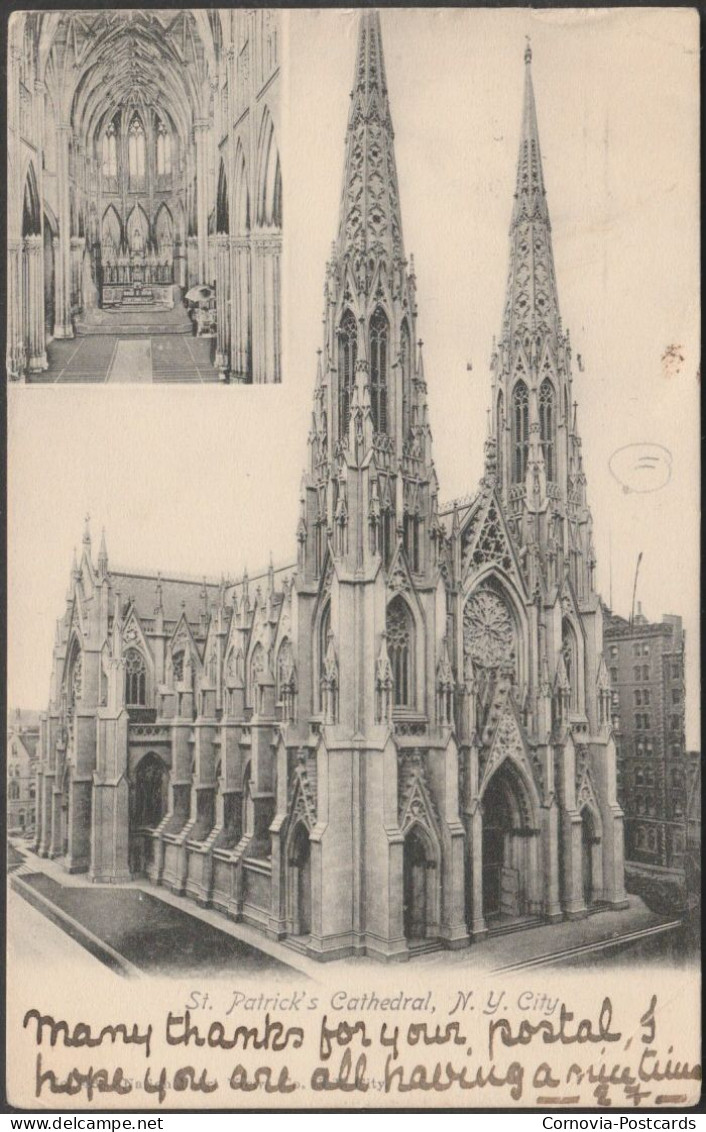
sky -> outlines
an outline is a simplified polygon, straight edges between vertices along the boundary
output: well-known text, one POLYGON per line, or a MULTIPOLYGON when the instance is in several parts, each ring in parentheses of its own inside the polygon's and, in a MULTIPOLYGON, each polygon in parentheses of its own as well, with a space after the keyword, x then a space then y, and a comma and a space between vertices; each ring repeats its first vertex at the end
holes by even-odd
MULTIPOLYGON (((699 513, 698 19, 694 10, 636 8, 599 10, 387 9, 380 16, 393 121, 406 252, 414 253, 434 455, 443 500, 473 492, 481 474, 493 335, 500 333, 522 104, 525 36, 532 37, 533 75, 561 310, 574 350, 574 385, 598 558, 597 586, 618 613, 629 616, 637 554, 643 552, 637 596, 648 619, 681 613, 687 632, 687 745, 699 747, 699 513), (659 464, 640 462, 640 452, 657 453, 659 464), (619 454, 626 445, 661 446, 619 454), (625 492, 624 482, 656 489, 625 492)), ((294 561, 300 478, 305 464, 317 349, 321 342, 325 261, 337 229, 347 115, 355 54, 356 13, 352 10, 298 10, 286 19, 281 150, 284 191, 283 384, 276 387, 15 386, 9 389, 9 705, 40 708, 47 700, 55 619, 63 612, 74 544, 80 547, 85 514, 90 514, 95 553, 104 525, 111 566, 198 576, 253 574, 273 555, 276 565, 294 561)))

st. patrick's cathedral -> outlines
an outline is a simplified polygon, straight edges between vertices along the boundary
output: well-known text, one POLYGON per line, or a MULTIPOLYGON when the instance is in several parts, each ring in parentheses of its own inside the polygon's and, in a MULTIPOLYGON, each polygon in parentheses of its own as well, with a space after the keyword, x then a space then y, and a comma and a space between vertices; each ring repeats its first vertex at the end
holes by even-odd
POLYGON ((265 9, 155 9, 116 11, 108 7, 98 10, 15 12, 9 21, 7 173, 8 196, 7 371, 8 380, 220 380, 238 383, 281 381, 280 259, 282 235, 282 180, 280 162, 280 112, 281 12, 265 9), (125 375, 119 363, 124 341, 138 344, 125 358, 138 372, 125 375), (138 361, 152 354, 153 363, 141 377, 138 361))
POLYGON ((296 539, 297 566, 219 585, 113 572, 104 540, 95 556, 88 528, 71 572, 65 611, 57 625, 50 703, 42 722, 37 849, 101 884, 145 877, 322 960, 360 953, 397 961, 424 950, 467 947, 484 934, 624 907, 623 815, 616 798, 616 763, 586 480, 573 400, 569 336, 560 317, 528 46, 524 60, 524 106, 512 218, 506 305, 492 361, 492 412, 483 476, 475 496, 444 510, 434 469, 413 271, 405 254, 379 16, 368 9, 360 14, 339 226, 325 278, 325 319, 296 539))

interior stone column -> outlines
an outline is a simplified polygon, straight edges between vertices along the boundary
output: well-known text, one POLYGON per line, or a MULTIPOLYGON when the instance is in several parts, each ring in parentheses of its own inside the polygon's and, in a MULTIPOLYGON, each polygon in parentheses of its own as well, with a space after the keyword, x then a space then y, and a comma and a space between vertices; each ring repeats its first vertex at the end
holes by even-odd
POLYGON ((216 240, 216 294, 217 316, 217 338, 215 364, 218 371, 220 380, 227 381, 229 366, 230 330, 230 282, 229 259, 229 235, 217 235, 216 240))
POLYGON ((45 344, 44 313, 43 246, 42 236, 38 234, 24 237, 24 250, 26 258, 26 279, 25 338, 27 343, 28 369, 32 372, 40 372, 48 368, 45 344))
POLYGON ((71 310, 77 313, 83 310, 82 277, 82 269, 85 241, 85 237, 73 236, 70 241, 70 276, 71 280, 70 301, 71 310))
POLYGON ((7 333, 6 364, 8 380, 15 381, 24 379, 26 367, 26 359, 22 323, 23 254, 22 240, 8 240, 7 315, 7 333))
POLYGON ((251 376, 252 308, 251 297, 251 267, 249 238, 240 236, 231 239, 232 272, 231 311, 231 376, 241 382, 249 380, 251 376))
POLYGON ((57 129, 57 177, 59 234, 55 267, 55 316, 54 339, 74 338, 74 334, 71 311, 70 205, 69 194, 68 149, 71 127, 67 124, 58 124, 57 129))
POLYGON ((199 275, 199 283, 208 284, 208 205, 207 192, 208 186, 207 151, 208 133, 210 129, 210 119, 197 119, 193 127, 196 150, 197 210, 198 267, 199 275))

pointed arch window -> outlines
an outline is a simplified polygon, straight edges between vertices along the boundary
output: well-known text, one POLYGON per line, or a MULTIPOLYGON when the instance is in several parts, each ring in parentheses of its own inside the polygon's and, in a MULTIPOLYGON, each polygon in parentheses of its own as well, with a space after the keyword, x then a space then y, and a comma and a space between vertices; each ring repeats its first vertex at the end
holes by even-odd
POLYGON ((539 392, 539 411, 540 439, 544 460, 547 480, 553 482, 556 476, 555 435, 555 399, 553 385, 548 378, 542 382, 539 392))
POLYGON ((576 635, 573 628, 566 618, 562 623, 562 650, 566 674, 570 689, 570 707, 572 711, 579 711, 579 682, 578 659, 578 645, 576 635))
POLYGON ((529 399, 527 385, 521 380, 515 384, 512 399, 512 432, 513 454, 513 482, 518 484, 524 482, 527 466, 529 443, 529 399))
POLYGON ((251 658, 250 667, 250 697, 252 706, 259 712, 262 708, 261 681, 265 674, 266 661, 265 650, 260 642, 255 647, 251 658))
POLYGON ((140 118, 135 114, 130 125, 128 135, 128 161, 130 189, 143 188, 145 179, 145 132, 140 118))
POLYGON ((111 122, 105 132, 103 138, 102 161, 102 166, 103 176, 117 178, 117 140, 115 123, 111 122))
POLYGON ((403 433, 403 442, 408 439, 411 426, 410 410, 411 376, 411 338, 408 323, 404 321, 401 328, 400 337, 400 365, 402 380, 402 405, 403 419, 402 423, 403 433))
POLYGON ((350 410, 357 358, 357 324, 352 311, 346 310, 341 320, 338 335, 339 407, 339 436, 342 440, 347 436, 350 414, 350 410))
POLYGON ((164 122, 160 120, 157 127, 156 152, 156 157, 157 175, 166 177, 171 175, 172 169, 171 144, 171 135, 164 122))
POLYGON ((125 665, 125 701, 128 706, 146 706, 146 667, 143 655, 137 650, 133 649, 126 652, 125 665))
POLYGON ((502 480, 504 444, 505 416, 504 400, 503 391, 498 392, 497 405, 496 429, 497 443, 497 474, 499 485, 502 485, 502 480))
POLYGON ((370 321, 370 399, 374 430, 379 433, 387 433, 387 391, 389 348, 389 322, 383 310, 377 307, 370 321))
POLYGON ((391 665, 393 681, 393 704, 395 708, 412 708, 414 704, 414 624, 411 612, 403 598, 397 596, 388 604, 386 616, 387 650, 391 665))
POLYGON ((328 638, 331 626, 331 608, 330 601, 328 601, 322 613, 319 626, 318 643, 318 682, 321 706, 323 710, 323 687, 326 677, 326 657, 328 645, 328 638))

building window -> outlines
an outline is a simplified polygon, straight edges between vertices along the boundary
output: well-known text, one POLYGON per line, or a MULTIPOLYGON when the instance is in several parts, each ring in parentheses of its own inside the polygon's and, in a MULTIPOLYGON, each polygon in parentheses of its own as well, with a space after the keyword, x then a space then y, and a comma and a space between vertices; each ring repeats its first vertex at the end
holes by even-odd
POLYGON ((636 643, 633 648, 633 652, 635 656, 640 656, 641 654, 641 647, 639 643, 636 643))
POLYGON ((648 656, 650 655, 650 647, 648 643, 644 643, 642 649, 643 655, 648 656))
POLYGON ((357 358, 357 325, 354 315, 350 310, 346 310, 342 318, 338 332, 339 406, 339 437, 344 439, 347 435, 350 416, 350 410, 357 358))
POLYGON ((146 668, 144 658, 139 651, 133 649, 126 652, 125 665, 125 701, 128 706, 144 706, 146 702, 146 668))
POLYGON ((370 321, 370 394, 371 410, 374 430, 379 433, 387 433, 387 389, 389 342, 389 322, 383 310, 377 307, 370 321))
POLYGON ((529 442, 529 398, 526 384, 521 380, 516 383, 513 392, 513 406, 512 429, 513 451, 513 483, 524 483, 527 465, 529 442))
POLYGON ((8 789, 8 796, 11 801, 15 801, 19 800, 20 794, 19 782, 13 780, 10 783, 8 789))
POLYGON ((643 703, 648 706, 650 702, 650 691, 647 689, 643 689, 643 703))
POLYGON ((637 665, 634 669, 634 679, 638 682, 641 678, 641 667, 637 665))
POLYGON ((679 704, 681 699, 681 690, 677 688, 672 688, 672 700, 673 704, 679 704))
POLYGON ((322 614, 320 622, 318 643, 319 649, 319 688, 322 689, 326 676, 326 657, 328 646, 328 639, 331 626, 331 610, 330 601, 328 601, 322 614))
POLYGON ((643 729, 649 730, 651 725, 650 722, 650 718, 649 714, 643 714, 643 729))
POLYGON ((673 679, 679 679, 681 676, 681 667, 678 663, 674 663, 671 667, 671 674, 673 679))
POLYGON ((405 513, 404 518, 404 544, 405 550, 411 570, 415 573, 418 573, 420 569, 420 533, 421 521, 419 516, 405 513))
POLYGON ((572 711, 579 711, 579 679, 578 646, 576 635, 568 620, 564 619, 562 623, 562 650, 567 680, 570 688, 570 706, 572 711))
POLYGON ((547 481, 555 481, 555 424, 554 391, 551 381, 547 378, 542 382, 539 392, 539 409, 540 439, 544 460, 547 481))
POLYGON ((117 144, 115 123, 111 122, 108 127, 103 137, 102 167, 103 175, 107 177, 117 177, 117 144))
POLYGON ((634 701, 636 706, 640 706, 642 701, 641 691, 637 688, 634 692, 634 701))
POLYGON ((618 683, 618 669, 614 667, 610 668, 610 675, 612 683, 618 683))
POLYGON ((635 720, 635 729, 639 731, 642 727, 642 717, 641 713, 636 713, 634 718, 635 720))
POLYGON ((174 684, 183 682, 184 676, 184 651, 179 651, 172 656, 172 666, 174 684))
POLYGON ((402 436, 403 442, 407 440, 410 430, 410 413, 409 409, 411 364, 411 342, 408 324, 404 321, 401 328, 400 341, 400 366, 402 381, 402 398, 403 414, 402 427, 403 431, 402 436))
POLYGON ((131 189, 144 187, 145 173, 145 134, 143 125, 138 116, 134 115, 129 128, 128 139, 128 161, 130 184, 131 189))
POLYGON ((618 649, 617 645, 611 645, 610 648, 610 656, 613 658, 617 658, 618 654, 618 649))
POLYGON ((643 680, 648 681, 650 678, 650 671, 649 666, 643 666, 642 672, 642 676, 643 680))
POLYGON ((166 176, 170 175, 172 170, 171 161, 171 136, 164 123, 160 120, 157 130, 156 154, 157 174, 160 176, 166 176))
POLYGON ((386 616, 387 648, 392 670, 394 706, 398 708, 408 708, 414 706, 413 663, 414 625, 410 610, 403 598, 397 596, 388 604, 386 616))
POLYGON ((671 720, 671 728, 674 732, 674 730, 679 730, 681 723, 681 717, 678 715, 672 715, 671 720))

